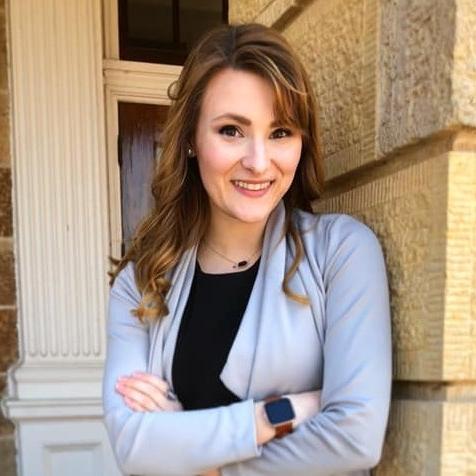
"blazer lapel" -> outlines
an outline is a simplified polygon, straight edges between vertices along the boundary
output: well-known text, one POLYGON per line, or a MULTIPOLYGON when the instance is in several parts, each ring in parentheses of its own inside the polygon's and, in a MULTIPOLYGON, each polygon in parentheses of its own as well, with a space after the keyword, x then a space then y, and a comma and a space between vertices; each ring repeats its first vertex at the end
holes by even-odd
POLYGON ((284 204, 281 200, 270 216, 266 226, 261 259, 259 267, 248 303, 237 334, 229 353, 224 367, 220 375, 222 382, 234 393, 242 399, 248 398, 251 391, 255 397, 260 393, 260 379, 261 369, 257 369, 257 359, 259 355, 260 340, 266 338, 261 331, 274 316, 274 312, 282 306, 282 294, 281 287, 286 267, 286 240, 281 236, 284 228, 285 212, 284 204))
POLYGON ((169 313, 157 323, 152 326, 150 334, 149 371, 165 379, 172 387, 172 361, 177 337, 181 319, 190 291, 195 269, 197 246, 194 246, 186 251, 177 265, 168 276, 168 278, 172 284, 167 296, 167 304, 169 309, 169 313))

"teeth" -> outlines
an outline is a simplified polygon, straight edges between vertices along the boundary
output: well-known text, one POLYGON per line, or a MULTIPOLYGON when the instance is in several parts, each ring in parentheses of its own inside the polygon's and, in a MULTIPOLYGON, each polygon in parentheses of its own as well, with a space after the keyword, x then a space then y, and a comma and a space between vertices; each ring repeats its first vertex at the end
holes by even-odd
POLYGON ((234 181, 235 184, 241 188, 242 188, 250 190, 262 190, 268 188, 271 183, 270 181, 257 184, 253 184, 245 182, 239 181, 234 181))

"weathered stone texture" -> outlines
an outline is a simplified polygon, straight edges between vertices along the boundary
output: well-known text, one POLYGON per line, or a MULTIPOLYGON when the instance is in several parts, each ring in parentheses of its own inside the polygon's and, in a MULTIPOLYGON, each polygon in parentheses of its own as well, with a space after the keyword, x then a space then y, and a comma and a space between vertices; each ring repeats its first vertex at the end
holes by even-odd
POLYGON ((242 23, 249 22, 253 21, 262 10, 269 4, 274 0, 230 0, 229 3, 229 23, 242 23))
POLYGON ((301 8, 302 1, 294 0, 274 0, 256 17, 255 21, 259 23, 279 29, 280 25, 291 19, 291 17, 298 13, 301 8))
POLYGON ((15 290, 14 267, 14 263, 13 252, 9 243, 5 241, 0 241, 0 306, 11 306, 15 304, 15 290))
POLYGON ((0 309, 0 349, 2 349, 0 356, 0 372, 6 371, 11 364, 14 363, 18 356, 17 351, 17 340, 16 317, 16 313, 14 310, 0 309))
POLYGON ((0 168, 0 237, 8 237, 12 236, 12 211, 11 192, 12 188, 11 179, 11 172, 10 168, 0 168))
POLYGON ((473 397, 472 401, 445 404, 444 407, 442 429, 443 436, 442 441, 442 448, 441 467, 440 474, 446 476, 472 476, 476 474, 476 401, 473 397))
POLYGON ((445 339, 444 372, 443 378, 450 381, 476 379, 476 153, 466 152, 452 152, 449 164, 447 217, 448 215, 446 257, 446 270, 447 280, 445 294, 445 310, 444 333, 445 339))
MULTIPOLYGON (((10 137, 9 102, 8 104, 9 98, 8 93, 5 91, 0 89, 0 167, 10 167, 11 162, 10 155, 10 137)), ((0 77, 2 71, 0 66, 0 77)))
POLYGON ((377 476, 432 476, 440 474, 441 432, 443 417, 443 404, 439 402, 394 400, 392 403, 386 437, 381 462, 372 473, 377 476))
POLYGON ((476 5, 474 0, 457 0, 457 6, 453 66, 453 102, 455 110, 454 117, 455 122, 469 126, 476 127, 476 5))
POLYGON ((16 453, 14 441, 12 437, 0 437, 0 475, 5 476, 16 476, 16 466, 15 455, 16 453))
POLYGON ((2 1, 0 7, 0 90, 5 90, 8 86, 7 61, 7 55, 5 19, 5 8, 2 1))
POLYGON ((315 1, 297 16, 283 32, 296 50, 310 74, 320 109, 320 120, 327 178, 331 178, 375 159, 375 123, 376 77, 377 2, 373 0, 337 0, 332 2, 315 1))
POLYGON ((476 474, 476 454, 474 450, 476 443, 476 401, 459 402, 434 400, 430 401, 420 400, 393 400, 392 404, 382 458, 381 462, 374 471, 375 476, 432 476, 437 474, 447 476, 470 476, 476 474))
POLYGON ((354 215, 369 225, 379 237, 385 256, 391 292, 394 378, 406 380, 440 380, 443 374, 443 333, 445 305, 445 257, 447 225, 447 200, 448 154, 432 159, 423 161, 330 198, 317 203, 317 211, 343 212, 354 215))
POLYGON ((474 33, 476 26, 476 13, 473 0, 422 0, 417 2, 386 0, 381 3, 381 42, 379 90, 378 157, 384 156, 398 148, 413 143, 446 129, 476 124, 476 37, 474 33))
POLYGON ((9 121, 9 109, 7 61, 5 22, 5 12, 4 3, 3 0, 0 4, 0 167, 5 166, 10 166, 11 160, 10 160, 9 121))

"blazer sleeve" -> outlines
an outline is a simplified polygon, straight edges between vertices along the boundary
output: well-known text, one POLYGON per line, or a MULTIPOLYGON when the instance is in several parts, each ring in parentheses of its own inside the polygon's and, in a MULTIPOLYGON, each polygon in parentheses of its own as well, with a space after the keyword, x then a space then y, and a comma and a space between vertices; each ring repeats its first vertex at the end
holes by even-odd
POLYGON ((135 283, 132 262, 119 273, 110 292, 107 331, 107 353, 103 384, 103 402, 105 423, 116 459, 122 471, 127 474, 154 475, 178 475, 189 476, 236 461, 254 457, 259 454, 256 438, 254 403, 251 398, 231 405, 201 410, 170 412, 134 412, 125 405, 121 396, 114 391, 118 377, 137 371, 147 371, 149 348, 149 334, 147 326, 143 325, 131 313, 131 309, 136 308, 139 301, 139 295, 135 283))
POLYGON ((260 448, 261 453, 257 458, 222 467, 222 476, 255 475, 292 475, 320 476, 352 473, 370 469, 380 461, 389 410, 392 377, 391 328, 389 297, 386 270, 382 251, 376 236, 366 225, 347 215, 341 214, 327 226, 323 239, 316 240, 327 244, 317 252, 326 293, 325 304, 324 368, 320 411, 313 417, 299 426, 294 432, 281 439, 275 439, 260 448))

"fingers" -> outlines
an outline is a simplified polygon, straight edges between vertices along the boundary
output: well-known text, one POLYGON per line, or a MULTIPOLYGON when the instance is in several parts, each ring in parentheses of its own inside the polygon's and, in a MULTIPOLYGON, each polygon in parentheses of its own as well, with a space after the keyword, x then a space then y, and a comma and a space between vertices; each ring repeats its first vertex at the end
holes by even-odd
POLYGON ((165 381, 153 375, 139 372, 126 377, 122 377, 117 381, 116 388, 117 392, 122 395, 126 404, 132 409, 136 411, 179 411, 183 409, 181 404, 177 399, 173 400, 169 399, 166 395, 173 395, 165 381))
POLYGON ((132 376, 138 379, 137 382, 138 387, 143 389, 149 395, 162 410, 167 411, 175 411, 182 410, 182 406, 175 395, 170 389, 169 385, 163 380, 154 375, 145 373, 136 372, 132 376))

